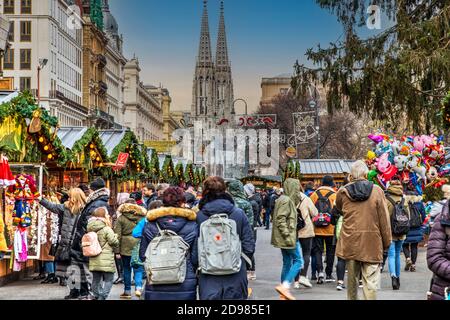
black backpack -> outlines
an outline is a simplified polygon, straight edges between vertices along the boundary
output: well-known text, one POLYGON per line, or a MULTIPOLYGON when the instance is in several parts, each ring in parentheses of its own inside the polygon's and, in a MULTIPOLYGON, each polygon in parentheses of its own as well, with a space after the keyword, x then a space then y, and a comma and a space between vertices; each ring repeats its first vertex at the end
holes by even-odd
POLYGON ((332 212, 332 208, 333 208, 329 199, 329 197, 335 192, 331 191, 324 196, 322 194, 319 189, 317 192, 316 192, 318 196, 318 200, 316 201, 315 205, 319 213, 318 216, 314 217, 313 219, 313 223, 316 227, 320 228, 324 228, 329 226, 331 223, 332 212))
POLYGON ((407 235, 410 229, 410 222, 409 215, 407 209, 405 205, 405 201, 404 197, 398 204, 389 196, 385 197, 391 202, 394 207, 394 211, 391 218, 391 222, 392 234, 395 236, 402 236, 407 235))
POLYGON ((422 219, 421 214, 415 203, 411 203, 409 206, 410 214, 410 228, 418 228, 422 226, 422 219))

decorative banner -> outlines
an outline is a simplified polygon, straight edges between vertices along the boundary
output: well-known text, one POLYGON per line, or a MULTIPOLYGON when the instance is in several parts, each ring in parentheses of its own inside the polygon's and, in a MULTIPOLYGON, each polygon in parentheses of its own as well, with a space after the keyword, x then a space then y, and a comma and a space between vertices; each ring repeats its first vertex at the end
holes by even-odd
POLYGON ((236 125, 240 127, 255 127, 267 125, 272 126, 276 125, 277 121, 277 115, 275 114, 268 114, 266 115, 261 114, 257 115, 236 115, 235 120, 236 125))
POLYGON ((305 144, 310 140, 318 135, 315 125, 316 114, 313 110, 313 112, 309 112, 293 113, 293 117, 294 129, 296 144, 305 144))
POLYGON ((124 168, 126 164, 129 157, 129 154, 127 153, 119 153, 117 160, 113 168, 113 170, 117 170, 116 171, 124 168))

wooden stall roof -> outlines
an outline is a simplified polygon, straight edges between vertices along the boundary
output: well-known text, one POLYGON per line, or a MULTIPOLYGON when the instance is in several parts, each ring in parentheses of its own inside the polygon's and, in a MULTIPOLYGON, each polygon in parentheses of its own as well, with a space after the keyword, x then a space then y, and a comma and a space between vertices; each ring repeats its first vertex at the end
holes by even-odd
POLYGON ((352 165, 355 161, 353 160, 329 159, 320 160, 312 159, 304 160, 306 159, 299 159, 300 167, 301 174, 305 176, 321 176, 330 175, 335 176, 340 175, 344 176, 349 173, 352 165))

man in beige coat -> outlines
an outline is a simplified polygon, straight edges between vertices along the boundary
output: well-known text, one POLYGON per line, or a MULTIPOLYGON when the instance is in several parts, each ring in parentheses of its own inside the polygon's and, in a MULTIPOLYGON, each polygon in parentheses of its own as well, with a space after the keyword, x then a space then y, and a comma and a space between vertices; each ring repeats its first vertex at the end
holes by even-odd
POLYGON ((346 260, 348 264, 348 300, 358 300, 358 293, 359 275, 362 275, 364 300, 376 300, 380 277, 380 266, 383 260, 383 252, 389 248, 392 240, 389 212, 387 206, 387 202, 382 189, 367 180, 368 166, 362 161, 358 161, 351 167, 351 183, 337 192, 336 209, 343 214, 343 223, 340 237, 338 241, 336 255, 340 258, 346 260))

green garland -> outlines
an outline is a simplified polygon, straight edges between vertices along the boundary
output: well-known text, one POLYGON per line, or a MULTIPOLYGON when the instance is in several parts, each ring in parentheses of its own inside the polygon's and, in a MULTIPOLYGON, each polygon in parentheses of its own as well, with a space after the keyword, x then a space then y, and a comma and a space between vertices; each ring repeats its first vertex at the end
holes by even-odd
POLYGON ((152 153, 150 162, 149 167, 149 177, 154 181, 159 181, 160 177, 160 168, 159 159, 156 150, 153 150, 152 153))
POLYGON ((204 167, 202 167, 201 172, 201 184, 203 184, 207 177, 206 176, 206 168, 204 167))
POLYGON ((109 161, 107 151, 100 137, 100 135, 97 129, 91 126, 85 133, 80 140, 76 142, 70 151, 71 155, 70 161, 73 163, 78 163, 78 159, 80 158, 83 153, 85 157, 82 165, 86 168, 90 168, 91 158, 90 151, 91 153, 90 145, 94 144, 101 157, 104 163, 109 161))
POLYGON ((187 184, 196 185, 195 183, 195 179, 193 165, 192 163, 188 163, 185 169, 185 181, 187 184))
POLYGON ((172 158, 171 156, 166 156, 162 169, 161 174, 161 179, 167 183, 171 184, 172 185, 177 185, 178 183, 178 179, 174 169, 172 158))
POLYGON ((115 173, 115 175, 118 179, 133 180, 145 173, 148 168, 146 168, 146 161, 144 156, 144 152, 139 147, 139 142, 135 134, 131 131, 127 131, 125 135, 121 141, 114 149, 111 155, 110 160, 114 163, 118 157, 119 153, 129 153, 128 165, 122 170, 118 173, 115 173), (140 166, 141 172, 138 171, 138 166, 140 166))
POLYGON ((183 182, 184 182, 184 168, 182 163, 180 162, 176 165, 175 170, 175 171, 177 178, 179 184, 183 182))

